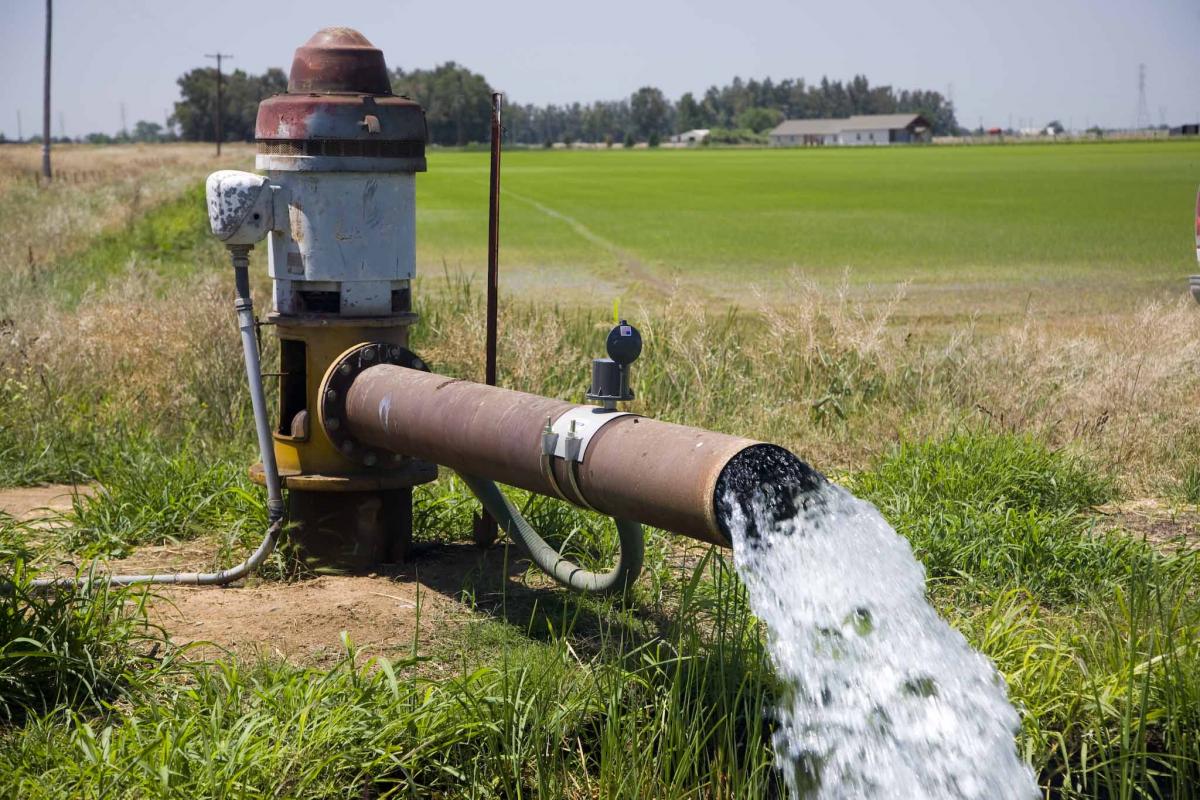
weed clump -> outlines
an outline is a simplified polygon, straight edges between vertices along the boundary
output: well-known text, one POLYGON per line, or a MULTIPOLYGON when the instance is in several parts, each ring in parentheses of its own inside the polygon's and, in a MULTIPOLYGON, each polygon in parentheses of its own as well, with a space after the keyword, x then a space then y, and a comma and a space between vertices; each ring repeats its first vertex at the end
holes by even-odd
POLYGON ((135 597, 129 590, 112 589, 102 582, 82 587, 68 587, 47 591, 32 588, 29 573, 19 560, 0 577, 0 724, 14 723, 61 706, 95 708, 120 696, 126 696, 147 682, 147 674, 159 668, 159 662, 146 658, 152 644, 157 651, 163 638, 147 623, 143 595, 135 597))
POLYGON ((1115 497, 1115 482, 1078 456, 1050 449, 1027 435, 960 432, 941 440, 900 445, 852 482, 855 492, 875 503, 897 530, 909 539, 931 578, 964 577, 996 588, 1018 583, 1048 601, 1076 601, 1126 575, 1132 560, 1148 552, 1147 546, 1126 536, 1096 532, 1088 510, 1115 497))

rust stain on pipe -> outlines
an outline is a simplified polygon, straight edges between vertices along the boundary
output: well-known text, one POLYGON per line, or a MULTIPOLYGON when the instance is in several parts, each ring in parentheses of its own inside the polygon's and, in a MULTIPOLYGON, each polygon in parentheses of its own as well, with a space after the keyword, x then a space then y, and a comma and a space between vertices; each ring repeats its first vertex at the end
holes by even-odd
MULTIPOLYGON (((541 470, 541 435, 547 419, 555 420, 577 404, 390 365, 377 365, 364 370, 354 381, 346 397, 346 416, 352 435, 364 443, 444 465, 453 469, 550 496, 556 493, 541 470)), ((715 490, 723 469, 738 453, 762 443, 753 440, 630 415, 611 420, 593 435, 578 471, 580 488, 588 503, 605 514, 637 521, 725 547, 731 546, 717 519, 715 490)), ((553 460, 559 486, 569 486, 563 460, 553 460)))

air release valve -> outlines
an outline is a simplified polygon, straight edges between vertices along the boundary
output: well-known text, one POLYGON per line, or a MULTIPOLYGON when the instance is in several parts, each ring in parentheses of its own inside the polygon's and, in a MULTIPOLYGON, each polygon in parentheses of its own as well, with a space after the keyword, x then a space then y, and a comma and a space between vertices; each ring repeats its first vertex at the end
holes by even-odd
POLYGON ((629 401, 635 398, 629 386, 629 367, 640 355, 642 348, 642 339, 637 329, 622 319, 609 333, 606 342, 606 349, 609 357, 594 359, 592 365, 592 381, 590 389, 586 395, 588 400, 597 402, 607 409, 615 409, 617 401, 629 401))

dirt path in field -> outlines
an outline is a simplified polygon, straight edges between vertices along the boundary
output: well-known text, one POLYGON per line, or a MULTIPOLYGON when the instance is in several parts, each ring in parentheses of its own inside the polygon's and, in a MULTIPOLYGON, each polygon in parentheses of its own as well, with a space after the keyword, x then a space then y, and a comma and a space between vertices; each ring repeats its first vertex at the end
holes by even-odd
POLYGON ((1156 547, 1167 552, 1200 548, 1200 512, 1194 506, 1174 507, 1157 498, 1141 498, 1108 505, 1097 509, 1101 516, 1101 525, 1106 528, 1118 528, 1136 537, 1143 538, 1156 547))
POLYGON ((618 259, 634 282, 646 285, 663 295, 671 294, 674 289, 671 283, 658 276, 637 257, 614 242, 597 234, 577 219, 554 209, 526 196, 505 189, 504 194, 533 207, 543 214, 564 223, 581 237, 607 251, 618 259))
POLYGON ((53 484, 40 486, 8 488, 0 489, 0 511, 23 523, 53 517, 72 509, 74 496, 78 494, 89 495, 95 490, 89 486, 77 486, 65 484, 53 484))

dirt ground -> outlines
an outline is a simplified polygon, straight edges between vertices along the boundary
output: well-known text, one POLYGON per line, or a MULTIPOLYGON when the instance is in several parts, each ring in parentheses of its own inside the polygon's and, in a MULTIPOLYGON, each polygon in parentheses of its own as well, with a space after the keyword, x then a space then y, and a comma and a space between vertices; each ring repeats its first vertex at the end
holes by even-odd
MULTIPOLYGON (((207 659, 226 651, 277 658, 305 664, 326 664, 344 656, 343 634, 365 656, 401 657, 410 653, 442 652, 466 623, 494 613, 500 597, 507 596, 523 607, 528 595, 540 591, 523 583, 524 562, 514 561, 505 569, 503 547, 483 552, 468 544, 420 546, 409 563, 382 567, 378 573, 358 576, 319 576, 287 582, 269 582, 253 579, 234 587, 154 587, 149 607, 151 621, 165 629, 177 645, 190 645, 190 655, 207 659)), ((143 548, 129 558, 110 563, 113 570, 127 571, 166 567, 173 570, 198 569, 211 562, 215 543, 199 541, 176 546, 143 548)))
POLYGON ((1098 522, 1103 528, 1117 527, 1135 536, 1142 537, 1159 548, 1169 551, 1200 548, 1200 511, 1191 506, 1175 507, 1157 498, 1143 498, 1107 505, 1097 509, 1099 516, 1098 522))
POLYGON ((59 484, 41 486, 0 489, 0 510, 8 514, 18 521, 27 522, 53 516, 71 510, 73 498, 76 494, 91 494, 91 487, 59 484))
MULTIPOLYGON (((419 544, 410 563, 384 567, 376 574, 357 576, 321 576, 287 582, 269 582, 253 578, 237 586, 196 588, 159 586, 150 589, 150 617, 193 657, 210 658, 229 650, 244 655, 259 654, 305 664, 328 664, 344 655, 343 633, 364 656, 402 657, 412 652, 450 654, 446 648, 462 638, 455 635, 474 619, 503 619, 525 629, 534 613, 553 616, 558 594, 541 578, 526 576, 527 563, 515 548, 481 551, 469 544, 419 544)), ((1098 508, 1097 524, 1102 528, 1118 527, 1166 549, 1200 547, 1200 512, 1193 508, 1175 508, 1157 499, 1140 499, 1098 508)), ((129 557, 104 564, 102 570, 127 573, 211 570, 219 544, 212 538, 174 544, 142 547, 129 557)), ((56 485, 0 490, 0 510, 22 521, 35 521, 70 509, 72 493, 90 488, 56 485)), ((72 573, 79 565, 65 564, 63 569, 72 573)))

